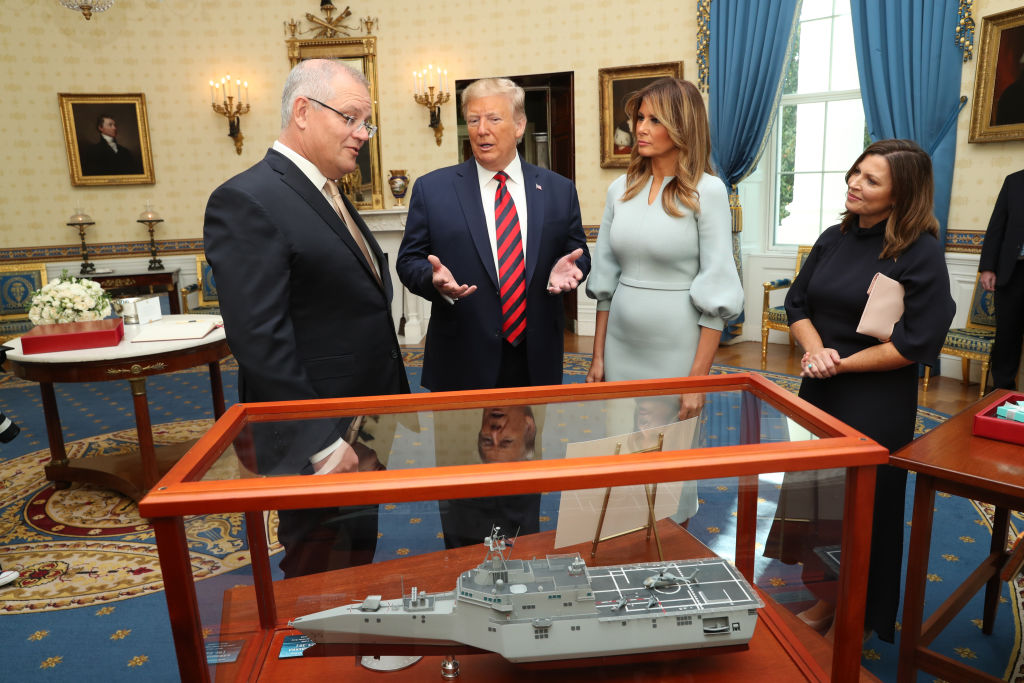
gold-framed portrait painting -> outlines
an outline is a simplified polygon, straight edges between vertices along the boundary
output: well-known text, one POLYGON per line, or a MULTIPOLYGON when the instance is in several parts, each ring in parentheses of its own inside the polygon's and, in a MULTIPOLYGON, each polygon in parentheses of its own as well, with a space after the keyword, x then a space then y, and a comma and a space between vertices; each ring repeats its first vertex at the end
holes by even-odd
POLYGON ((628 119, 625 110, 625 104, 631 95, 659 78, 668 77, 683 78, 683 61, 632 66, 604 68, 599 69, 599 76, 601 159, 600 164, 602 168, 627 168, 634 140, 632 124, 628 119))
POLYGON ((96 186, 150 184, 155 183, 145 99, 144 94, 78 94, 60 93, 58 97, 72 186, 96 186))
POLYGON ((981 28, 981 39, 972 110, 969 142, 984 142, 1024 140, 1024 7, 983 17, 981 28))

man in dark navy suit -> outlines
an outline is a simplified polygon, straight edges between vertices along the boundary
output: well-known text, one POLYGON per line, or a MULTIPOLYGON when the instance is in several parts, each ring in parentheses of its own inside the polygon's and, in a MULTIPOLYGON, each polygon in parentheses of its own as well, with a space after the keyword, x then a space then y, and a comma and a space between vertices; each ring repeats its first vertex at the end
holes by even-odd
POLYGON ((997 326, 991 357, 991 374, 994 387, 1014 389, 1024 338, 1024 169, 1007 176, 1000 191, 985 235, 979 264, 980 282, 984 289, 995 292, 994 301, 997 326))
MULTIPOLYGON (((413 187, 405 233, 396 265, 400 279, 410 290, 432 302, 423 363, 422 386, 435 391, 555 384, 562 382, 564 312, 561 294, 576 288, 589 271, 590 263, 575 186, 567 178, 521 161, 515 148, 526 127, 524 90, 508 79, 480 79, 466 88, 461 100, 474 158, 459 165, 434 171, 420 178, 413 187)), ((509 533, 533 533, 539 530, 539 494, 441 501, 440 512, 447 547, 481 542, 493 523, 514 524, 509 533)), ((435 450, 443 448, 437 437, 435 431, 435 450)), ((435 417, 444 424, 445 414, 435 417)))
MULTIPOLYGON (((339 192, 336 180, 355 169, 359 149, 377 130, 369 119, 373 110, 366 80, 360 73, 334 60, 306 60, 295 67, 287 79, 282 98, 282 133, 262 161, 218 187, 210 197, 205 216, 204 237, 206 256, 216 279, 227 339, 239 366, 239 400, 245 402, 279 401, 403 393, 409 389, 391 311, 392 286, 385 255, 352 205, 339 192)), ((257 424, 252 429, 258 471, 262 475, 329 474, 379 467, 374 454, 356 440, 362 430, 338 419, 257 424)), ((280 511, 279 537, 286 550, 282 568, 289 577, 372 561, 377 539, 377 506, 280 511)), ((371 443, 383 458, 390 449, 390 444, 371 443)))
POLYGON ((475 159, 422 176, 413 187, 405 233, 396 264, 400 279, 410 290, 432 302, 424 356, 422 385, 434 391, 553 384, 561 384, 564 318, 562 294, 577 287, 589 271, 590 264, 576 190, 571 181, 555 173, 521 161, 515 147, 526 126, 523 89, 508 79, 482 79, 471 84, 463 93, 461 102, 475 159), (501 212, 495 210, 499 193, 508 193, 501 212), (501 231, 505 222, 510 223, 511 235, 501 231))

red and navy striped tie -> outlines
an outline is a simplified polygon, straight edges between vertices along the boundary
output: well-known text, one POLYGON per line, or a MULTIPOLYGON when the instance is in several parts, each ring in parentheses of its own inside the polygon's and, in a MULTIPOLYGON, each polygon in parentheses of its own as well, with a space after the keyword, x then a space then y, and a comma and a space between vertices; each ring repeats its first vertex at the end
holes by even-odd
POLYGON ((523 252, 520 225, 515 205, 506 187, 507 174, 503 170, 495 175, 498 185, 495 195, 495 220, 503 335, 506 340, 515 347, 522 341, 526 326, 525 260, 523 252))

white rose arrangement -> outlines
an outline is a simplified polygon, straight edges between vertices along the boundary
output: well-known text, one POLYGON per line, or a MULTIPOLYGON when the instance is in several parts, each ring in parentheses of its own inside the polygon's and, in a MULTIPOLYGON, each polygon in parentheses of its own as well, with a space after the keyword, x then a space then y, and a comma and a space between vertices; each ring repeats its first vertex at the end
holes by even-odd
POLYGON ((36 325, 99 320, 109 315, 112 309, 111 298, 96 281, 70 276, 65 270, 58 279, 52 281, 33 293, 28 307, 30 321, 36 325))

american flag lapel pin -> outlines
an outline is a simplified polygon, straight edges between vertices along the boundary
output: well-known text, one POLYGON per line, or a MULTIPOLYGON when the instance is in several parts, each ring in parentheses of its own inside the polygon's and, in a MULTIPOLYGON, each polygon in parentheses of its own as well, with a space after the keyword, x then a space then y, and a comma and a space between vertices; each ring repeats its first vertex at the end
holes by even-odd
POLYGON ((538 190, 542 190, 542 186, 539 184, 535 184, 536 189, 538 190))

